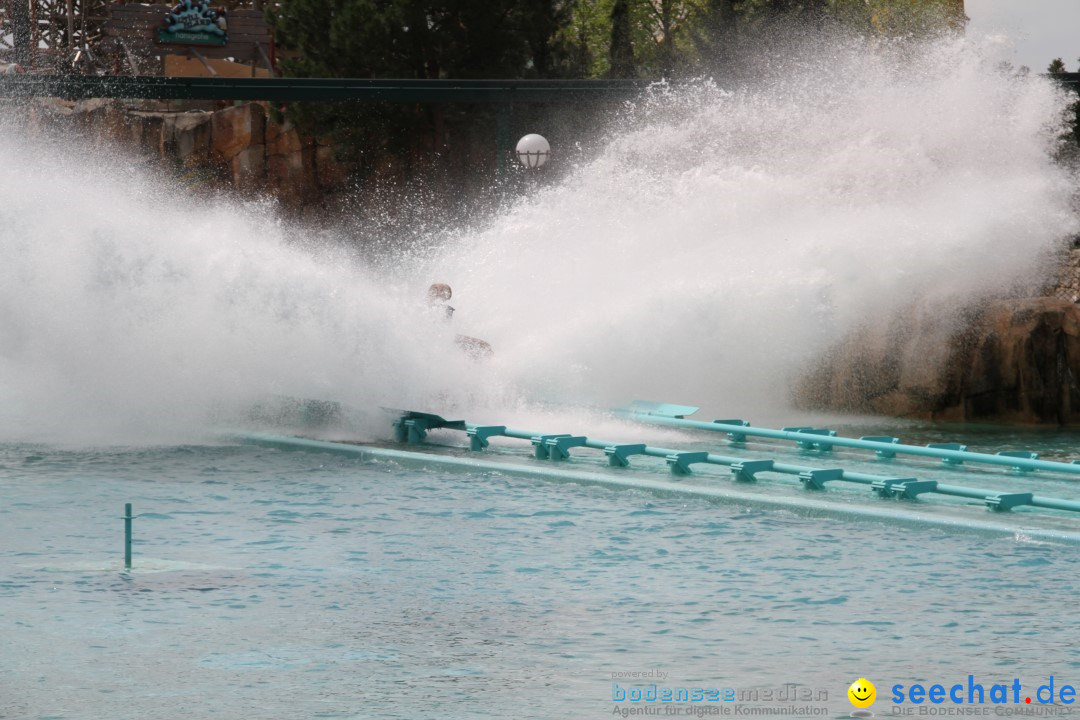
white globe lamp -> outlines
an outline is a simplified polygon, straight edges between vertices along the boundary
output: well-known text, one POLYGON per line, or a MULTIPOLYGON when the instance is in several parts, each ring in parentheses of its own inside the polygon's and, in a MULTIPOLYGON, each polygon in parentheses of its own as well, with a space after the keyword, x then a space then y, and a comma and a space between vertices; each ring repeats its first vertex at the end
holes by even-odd
POLYGON ((544 165, 550 156, 550 145, 544 137, 538 134, 527 134, 520 139, 515 147, 518 158, 526 167, 537 168, 544 165))

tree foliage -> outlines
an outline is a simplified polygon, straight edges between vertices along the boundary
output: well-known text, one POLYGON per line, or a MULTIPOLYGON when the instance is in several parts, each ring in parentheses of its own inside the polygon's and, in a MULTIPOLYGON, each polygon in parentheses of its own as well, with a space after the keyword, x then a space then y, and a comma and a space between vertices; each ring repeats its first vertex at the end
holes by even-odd
POLYGON ((869 32, 891 35, 933 33, 962 21, 962 3, 957 0, 282 0, 270 14, 285 55, 282 65, 287 74, 301 76, 427 78, 514 78, 630 76, 669 77, 723 55, 721 46, 735 35, 757 33, 777 23, 840 23, 869 32))
MULTIPOLYGON (((402 78, 665 78, 714 72, 735 59, 734 48, 778 27, 838 24, 866 33, 905 36, 938 32, 962 22, 962 0, 281 0, 267 13, 276 30, 282 69, 287 75, 305 77, 402 78)), ((332 106, 301 104, 289 108, 289 116, 313 133, 334 133, 341 148, 364 148, 369 158, 387 149, 414 157, 426 151, 439 152, 457 124, 484 120, 473 108, 468 119, 453 109, 345 103, 332 106)))
POLYGON ((395 78, 508 78, 542 76, 557 71, 556 60, 560 47, 555 35, 568 20, 569 6, 557 0, 310 0, 284 0, 271 16, 280 46, 294 52, 281 63, 287 73, 300 76, 395 78))

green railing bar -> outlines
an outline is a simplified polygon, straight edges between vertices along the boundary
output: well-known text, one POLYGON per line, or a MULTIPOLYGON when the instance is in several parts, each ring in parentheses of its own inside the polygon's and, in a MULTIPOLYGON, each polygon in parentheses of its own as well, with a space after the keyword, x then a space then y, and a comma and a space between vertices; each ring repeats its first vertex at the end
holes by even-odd
POLYGON ((312 101, 344 101, 348 100, 423 103, 457 102, 471 104, 506 103, 612 102, 621 100, 644 89, 649 83, 631 80, 395 80, 332 78, 239 78, 205 77, 1 75, 0 80, 0 97, 58 97, 70 99, 96 98, 242 100, 263 100, 277 102, 312 101))
POLYGON ((1073 464, 983 453, 889 443, 836 436, 817 436, 797 432, 668 417, 630 410, 618 410, 616 414, 642 422, 661 425, 791 441, 800 443, 819 442, 826 445, 952 460, 973 462, 1031 470, 1042 470, 1076 475, 1080 475, 1080 464, 1073 464))
MULTIPOLYGON (((613 101, 622 99, 649 87, 650 81, 634 80, 502 80, 306 78, 238 78, 204 77, 34 75, 0 75, 0 97, 59 97, 71 99, 97 98, 265 100, 279 102, 306 101, 379 100, 397 102, 460 102, 464 103, 613 101)), ((1062 73, 1049 76, 1071 90, 1080 88, 1080 73, 1062 73)))
MULTIPOLYGON (((892 505, 879 507, 855 506, 825 501, 804 495, 799 497, 780 497, 744 492, 728 487, 703 486, 645 476, 632 476, 564 469, 559 467, 515 464, 410 451, 314 440, 305 438, 245 432, 231 433, 232 438, 244 443, 281 450, 324 452, 356 458, 363 462, 382 460, 396 463, 404 467, 429 468, 433 466, 470 472, 490 472, 551 481, 594 485, 614 489, 631 489, 665 495, 691 497, 717 502, 732 502, 755 507, 772 508, 811 513, 815 516, 842 519, 859 518, 898 523, 914 527, 929 527, 1014 537, 1018 528, 1014 525, 991 520, 945 518, 921 514, 892 505)), ((1063 530, 1024 528, 1024 533, 1031 537, 1080 543, 1080 533, 1063 530)))
POLYGON ((1046 76, 1054 79, 1071 90, 1080 90, 1080 73, 1058 73, 1056 74, 1050 74, 1046 76))
MULTIPOLYGON (((984 502, 999 496, 1017 494, 1010 491, 993 490, 937 483, 934 488, 923 492, 979 500, 984 502)), ((1080 501, 1033 496, 1031 500, 1020 504, 1065 511, 1080 512, 1080 501)), ((840 475, 829 480, 849 482, 869 486, 886 481, 898 479, 893 477, 853 471, 843 470, 840 475)), ((800 476, 832 470, 771 461, 771 467, 758 471, 800 476)), ((489 433, 487 437, 499 436, 534 441, 539 438, 570 437, 566 435, 547 434, 519 429, 505 428, 500 431, 489 433)), ((704 453, 700 460, 694 462, 727 466, 752 462, 753 460, 710 453, 704 453)), ((636 454, 665 459, 686 451, 644 445, 636 454)), ((605 450, 609 447, 626 444, 586 438, 578 446, 592 449, 605 450)), ((479 427, 491 427, 466 423, 464 432, 468 434, 479 427)), ((745 426, 728 426, 742 432, 753 429, 745 426)), ((879 443, 884 446, 893 448, 897 445, 879 443)), ((830 442, 838 438, 829 435, 830 442)), ((804 434, 799 440, 807 439, 804 434)))

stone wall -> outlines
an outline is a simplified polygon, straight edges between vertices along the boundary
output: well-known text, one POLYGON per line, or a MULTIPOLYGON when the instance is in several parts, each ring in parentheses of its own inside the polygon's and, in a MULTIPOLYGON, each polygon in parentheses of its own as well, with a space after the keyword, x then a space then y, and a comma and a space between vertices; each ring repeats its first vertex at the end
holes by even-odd
POLYGON ((1080 425, 1080 304, 1053 296, 994 301, 965 316, 940 312, 941 308, 913 307, 898 322, 877 324, 851 334, 795 384, 795 403, 807 409, 826 409, 903 417, 1030 424, 1080 425))
POLYGON ((1030 424, 1080 425, 1080 237, 1061 252, 1039 297, 1001 299, 966 309, 915 304, 897 311, 892 320, 855 330, 820 359, 815 368, 798 378, 793 389, 794 402, 804 408, 947 420, 990 421, 1030 424))
POLYGON ((74 102, 48 99, 33 109, 34 120, 44 130, 77 131, 96 142, 115 143, 144 157, 184 171, 203 171, 204 180, 247 194, 272 195, 286 208, 299 209, 318 202, 326 195, 342 188, 348 180, 348 168, 336 160, 333 147, 324 140, 302 135, 291 124, 274 122, 263 102, 217 108, 213 106, 170 109, 166 103, 154 102, 133 103, 110 100, 93 100, 74 102))
POLYGON ((1053 297, 1075 303, 1080 301, 1080 249, 1075 248, 1068 251, 1064 256, 1060 265, 1056 283, 1048 294, 1053 297))

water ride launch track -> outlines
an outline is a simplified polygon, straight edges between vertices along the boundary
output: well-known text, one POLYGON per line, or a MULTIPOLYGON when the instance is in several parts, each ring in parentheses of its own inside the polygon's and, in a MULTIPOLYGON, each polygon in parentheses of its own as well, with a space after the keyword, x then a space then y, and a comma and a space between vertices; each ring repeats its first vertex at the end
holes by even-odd
MULTIPOLYGON (((1013 450, 995 454, 967 452, 959 443, 933 443, 926 447, 899 444, 896 438, 870 437, 846 438, 824 428, 755 429, 740 419, 710 423, 684 419, 698 408, 657 403, 637 403, 618 414, 629 420, 722 432, 739 455, 718 454, 707 450, 662 448, 641 443, 612 442, 569 433, 549 433, 447 419, 432 413, 405 411, 394 422, 395 441, 416 447, 409 450, 381 446, 258 433, 238 433, 241 441, 273 448, 352 454, 365 461, 388 461, 409 467, 442 468, 533 477, 559 482, 573 482, 747 504, 752 507, 778 508, 830 517, 861 517, 919 526, 939 526, 1002 534, 1080 541, 1080 534, 1071 529, 1071 523, 1054 527, 1022 527, 1014 523, 1042 518, 1071 521, 1067 514, 1080 512, 1080 501, 1042 495, 1019 487, 980 488, 915 477, 903 472, 869 472, 841 467, 833 457, 833 446, 871 451, 870 462, 891 463, 898 454, 940 458, 943 472, 966 472, 963 461, 1003 466, 1004 472, 982 471, 986 483, 1022 484, 1032 470, 1069 475, 1080 473, 1080 464, 1038 460, 1034 453, 1013 450), (529 441, 538 464, 512 459, 499 447, 498 458, 478 459, 474 454, 491 448, 492 437, 529 441), (426 442, 430 431, 464 432, 469 443, 467 451, 463 446, 426 442), (851 492, 820 492, 843 484, 865 487, 875 497, 902 503, 878 506, 851 492), (973 507, 1017 517, 1007 522, 982 520, 969 515, 973 507), (780 448, 771 442, 748 450, 747 437, 795 441, 796 448, 780 448), (662 459, 669 472, 667 479, 646 462, 632 463, 634 457, 662 459), (599 465, 591 458, 571 454, 575 448, 601 451, 608 461, 599 465), (718 484, 719 475, 708 466, 726 466, 733 484, 718 484), (785 462, 781 454, 795 452, 801 456, 798 462, 785 462), (800 483, 794 487, 781 476, 794 476, 800 483), (791 494, 790 488, 799 487, 813 494, 791 494)), ((848 466, 861 461, 844 459, 848 466)))

